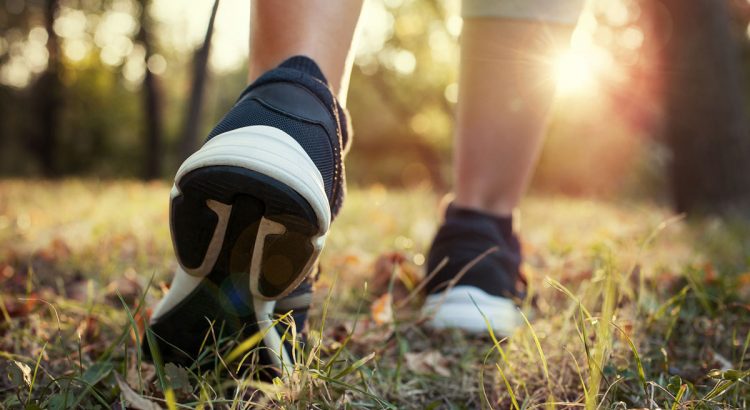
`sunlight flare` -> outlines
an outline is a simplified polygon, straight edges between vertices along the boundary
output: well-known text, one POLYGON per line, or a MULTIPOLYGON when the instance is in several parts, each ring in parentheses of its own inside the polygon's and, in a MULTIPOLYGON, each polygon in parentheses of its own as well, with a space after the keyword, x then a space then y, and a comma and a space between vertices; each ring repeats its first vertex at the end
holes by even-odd
POLYGON ((573 50, 569 50, 560 55, 554 63, 553 68, 554 79, 559 93, 565 95, 585 93, 592 90, 595 86, 596 71, 590 54, 573 50))

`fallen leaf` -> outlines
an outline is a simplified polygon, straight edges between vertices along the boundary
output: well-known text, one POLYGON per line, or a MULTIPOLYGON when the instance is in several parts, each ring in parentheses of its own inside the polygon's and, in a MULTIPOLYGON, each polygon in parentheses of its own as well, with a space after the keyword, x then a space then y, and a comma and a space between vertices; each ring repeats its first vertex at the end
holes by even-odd
POLYGON ((392 277, 401 264, 407 260, 406 256, 400 252, 390 252, 382 255, 375 261, 373 271, 373 278, 370 287, 371 291, 376 294, 383 293, 387 291, 392 277))
POLYGON ((126 379, 129 386, 140 386, 141 382, 145 386, 149 385, 156 377, 155 367, 149 363, 141 362, 140 367, 140 375, 137 365, 137 359, 134 355, 130 362, 126 376, 126 379))
POLYGON ((451 373, 448 367, 449 363, 447 359, 438 351, 433 350, 431 351, 412 353, 411 352, 405 353, 406 365, 409 370, 422 374, 437 374, 444 377, 450 377, 451 373))
POLYGON ((79 274, 67 281, 65 285, 65 294, 68 299, 74 300, 79 302, 83 302, 87 301, 91 284, 91 281, 79 274))
POLYGON ((376 323, 380 325, 393 322, 392 301, 391 294, 385 293, 373 302, 371 306, 371 315, 373 319, 376 323))
POLYGON ((707 284, 712 284, 716 282, 718 275, 715 268, 713 264, 709 262, 704 265, 705 276, 704 281, 707 284))
POLYGON ((57 237, 52 240, 52 241, 47 247, 43 249, 39 252, 39 256, 44 260, 48 262, 52 262, 60 260, 65 260, 71 255, 71 251, 64 239, 57 237))
POLYGON ((78 334, 82 341, 83 341, 87 344, 98 340, 100 332, 100 328, 99 323, 97 317, 92 315, 88 315, 80 322, 76 330, 76 334, 78 334))
POLYGON ((108 298, 113 302, 118 304, 120 303, 119 299, 120 295, 124 301, 129 304, 132 304, 137 301, 142 291, 138 278, 137 272, 133 268, 128 268, 119 276, 113 281, 108 284, 106 288, 108 298))
POLYGON ((387 292, 391 292, 395 303, 407 298, 414 289, 421 283, 424 278, 423 270, 412 262, 403 252, 391 252, 381 255, 376 261, 373 268, 373 277, 369 288, 372 294, 378 295, 387 292), (393 283, 393 288, 390 287, 392 278, 395 279, 393 283))
POLYGON ((331 339, 337 344, 343 343, 351 333, 349 344, 356 346, 364 346, 369 349, 373 346, 382 346, 393 334, 393 326, 380 326, 372 320, 366 319, 361 319, 356 321, 351 321, 343 322, 329 328, 327 337, 331 339))
POLYGON ((351 331, 349 327, 344 322, 330 328, 329 337, 338 343, 343 343, 349 335, 351 331))
POLYGON ((122 398, 130 405, 128 406, 138 410, 163 410, 160 406, 154 402, 143 397, 134 391, 122 377, 117 373, 115 373, 115 378, 120 389, 122 398))
POLYGON ((170 384, 174 390, 189 393, 193 390, 189 379, 189 375, 186 369, 182 367, 176 365, 172 363, 167 363, 164 368, 167 379, 169 380, 170 384))
POLYGON ((138 331, 137 335, 142 341, 145 337, 146 324, 150 322, 150 318, 152 314, 152 308, 148 307, 149 308, 142 308, 136 311, 133 318, 137 329, 135 330, 131 328, 131 337, 134 342, 140 340, 136 338, 136 330, 138 331))
POLYGON ((16 385, 20 386, 22 383, 28 386, 31 384, 31 368, 27 365, 21 362, 13 360, 14 365, 15 363, 15 368, 12 368, 10 376, 12 380, 16 385))

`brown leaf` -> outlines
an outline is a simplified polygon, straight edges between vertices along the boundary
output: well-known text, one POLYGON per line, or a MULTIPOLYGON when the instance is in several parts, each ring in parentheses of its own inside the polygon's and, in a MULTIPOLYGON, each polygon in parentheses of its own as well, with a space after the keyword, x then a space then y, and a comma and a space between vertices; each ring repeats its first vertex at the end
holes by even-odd
POLYGON ((394 285, 392 291, 393 300, 397 303, 407 297, 421 282, 425 278, 421 269, 409 260, 406 255, 401 252, 392 252, 381 255, 376 261, 373 270, 373 277, 370 286, 371 293, 377 295, 389 292, 391 280, 395 276, 394 285))
POLYGON ((126 379, 129 386, 139 386, 141 383, 145 386, 149 386, 156 377, 155 367, 149 363, 141 362, 140 367, 140 379, 139 376, 139 372, 136 361, 137 357, 133 356, 127 371, 126 379))
POLYGON ((122 275, 107 285, 107 295, 109 299, 118 304, 120 303, 118 293, 123 299, 127 304, 132 304, 137 301, 141 293, 141 288, 136 271, 128 267, 122 275))
POLYGON ((343 343, 347 337, 351 334, 350 341, 350 345, 366 346, 369 350, 373 345, 382 346, 393 334, 393 326, 383 326, 376 324, 373 320, 365 319, 356 320, 356 326, 354 321, 342 322, 335 326, 331 326, 327 332, 327 337, 332 339, 337 344, 343 343))
POLYGON ((69 247, 65 241, 61 238, 57 237, 45 248, 39 252, 39 257, 48 262, 52 262, 60 260, 65 260, 71 255, 71 251, 69 247))
POLYGON ((76 332, 86 344, 93 342, 99 339, 100 329, 98 318, 92 315, 88 315, 81 321, 76 330, 76 332))
POLYGON ((704 280, 706 284, 712 284, 716 282, 718 275, 715 268, 713 264, 709 262, 704 265, 705 276, 704 280))
MULTIPOLYGON (((134 320, 137 328, 138 335, 142 341, 146 337, 145 334, 146 324, 149 323, 152 312, 152 308, 148 307, 149 308, 142 308, 135 312, 134 316, 134 320)), ((137 341, 136 335, 135 331, 131 327, 131 337, 134 342, 137 341)))
POLYGON ((433 350, 431 351, 412 353, 405 353, 406 364, 408 369, 416 373, 425 374, 437 374, 444 377, 450 377, 451 373, 448 367, 449 363, 447 359, 438 351, 433 350))
POLYGON ((370 289, 374 294, 381 294, 387 291, 393 274, 400 264, 404 262, 406 258, 404 254, 400 252, 392 252, 381 255, 375 262, 373 276, 370 289))
POLYGON ((77 276, 65 282, 65 293, 68 299, 74 300, 80 302, 85 302, 88 298, 89 290, 89 286, 90 280, 83 277, 79 275, 75 275, 77 276))
POLYGON ((118 373, 115 373, 115 378, 120 389, 122 398, 127 401, 130 407, 139 410, 162 410, 162 408, 157 404, 141 396, 133 390, 128 384, 118 373))
POLYGON ((379 325, 393 322, 392 300, 391 294, 385 293, 373 302, 371 306, 371 315, 374 321, 379 325))

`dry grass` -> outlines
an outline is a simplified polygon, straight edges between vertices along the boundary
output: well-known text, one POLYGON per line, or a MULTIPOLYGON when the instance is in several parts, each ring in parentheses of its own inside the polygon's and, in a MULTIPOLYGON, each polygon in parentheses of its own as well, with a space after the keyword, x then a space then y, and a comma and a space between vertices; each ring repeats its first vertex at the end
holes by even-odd
POLYGON ((322 261, 323 271, 303 364, 288 383, 258 384, 231 367, 203 373, 168 365, 159 369, 139 360, 132 326, 143 315, 141 305, 152 306, 160 296, 174 266, 167 224, 167 185, 69 180, 58 182, 0 181, 0 376, 0 408, 126 407, 143 408, 153 405, 184 408, 471 408, 747 408, 750 395, 748 383, 750 328, 750 231, 746 224, 712 221, 689 224, 659 207, 643 203, 607 204, 591 201, 543 197, 530 198, 523 206, 523 230, 531 297, 523 308, 531 323, 508 339, 496 341, 491 336, 472 338, 457 332, 430 332, 421 325, 416 300, 395 311, 394 320, 377 324, 371 317, 370 304, 390 289, 397 305, 405 293, 401 278, 417 278, 437 222, 437 198, 429 192, 390 192, 378 187, 350 192, 346 209, 335 224, 322 261))

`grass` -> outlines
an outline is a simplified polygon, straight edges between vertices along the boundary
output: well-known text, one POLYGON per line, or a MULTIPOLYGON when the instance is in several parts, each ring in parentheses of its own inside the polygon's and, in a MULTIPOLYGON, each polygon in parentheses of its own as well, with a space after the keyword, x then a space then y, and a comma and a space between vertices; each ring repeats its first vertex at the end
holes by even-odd
POLYGON ((524 245, 530 296, 523 306, 529 322, 510 337, 470 337, 455 331, 433 332, 421 325, 418 285, 430 239, 437 225, 437 197, 427 191, 395 192, 376 187, 351 191, 344 211, 335 224, 322 259, 322 277, 317 287, 308 343, 297 352, 301 365, 286 381, 260 382, 235 361, 253 360, 258 340, 221 342, 219 331, 207 338, 207 350, 215 349, 215 368, 206 370, 143 362, 137 348, 143 319, 164 291, 174 267, 167 223, 168 185, 70 180, 58 182, 0 181, 0 408, 260 408, 403 408, 407 409, 658 408, 750 408, 750 227, 745 223, 714 220, 690 223, 648 203, 608 203, 552 197, 532 197, 523 204, 524 245))

